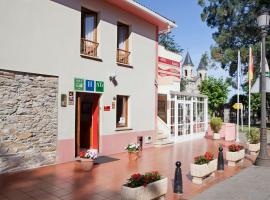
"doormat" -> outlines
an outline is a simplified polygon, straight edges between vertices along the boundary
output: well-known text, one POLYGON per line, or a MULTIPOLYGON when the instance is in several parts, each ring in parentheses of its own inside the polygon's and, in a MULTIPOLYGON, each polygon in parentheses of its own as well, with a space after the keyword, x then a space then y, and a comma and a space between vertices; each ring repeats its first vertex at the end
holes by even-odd
POLYGON ((115 161, 119 160, 121 160, 116 158, 105 156, 100 156, 94 160, 94 164, 101 164, 115 161))

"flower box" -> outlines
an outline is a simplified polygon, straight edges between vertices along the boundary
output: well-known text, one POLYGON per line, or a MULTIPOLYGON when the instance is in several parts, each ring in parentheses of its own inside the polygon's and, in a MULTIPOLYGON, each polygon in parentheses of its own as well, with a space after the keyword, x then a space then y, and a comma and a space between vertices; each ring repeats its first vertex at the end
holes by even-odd
POLYGON ((226 159, 228 162, 228 166, 236 166, 236 163, 239 162, 243 162, 243 160, 245 156, 245 149, 241 149, 241 150, 233 152, 231 151, 227 151, 226 154, 226 159))
POLYGON ((254 144, 253 144, 248 143, 248 148, 250 152, 251 155, 256 155, 260 149, 260 143, 254 144))
POLYGON ((165 195, 167 192, 168 177, 162 177, 160 180, 156 181, 146 185, 147 186, 142 186, 134 188, 129 187, 125 185, 122 186, 121 191, 121 199, 124 200, 148 200, 157 199, 162 200, 160 199, 165 199, 165 195))
POLYGON ((94 162, 94 160, 89 158, 82 158, 80 159, 81 163, 81 168, 85 171, 90 171, 92 169, 94 162))
POLYGON ((217 169, 217 159, 214 159, 214 160, 207 162, 209 163, 201 164, 203 165, 191 163, 190 170, 191 170, 192 182, 196 184, 202 184, 204 178, 210 175, 213 176, 216 174, 214 173, 217 169))

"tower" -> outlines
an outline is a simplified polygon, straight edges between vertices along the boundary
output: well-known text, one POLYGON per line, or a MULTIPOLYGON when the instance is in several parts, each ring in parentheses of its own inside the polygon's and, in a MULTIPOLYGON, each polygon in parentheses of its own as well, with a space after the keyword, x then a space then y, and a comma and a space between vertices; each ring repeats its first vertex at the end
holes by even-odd
POLYGON ((187 52, 186 56, 183 63, 183 76, 181 77, 188 79, 192 79, 193 75, 193 69, 194 65, 191 59, 189 52, 187 52))
POLYGON ((205 80, 207 77, 207 68, 204 62, 203 63, 203 58, 201 58, 199 65, 197 69, 197 73, 201 80, 205 80))

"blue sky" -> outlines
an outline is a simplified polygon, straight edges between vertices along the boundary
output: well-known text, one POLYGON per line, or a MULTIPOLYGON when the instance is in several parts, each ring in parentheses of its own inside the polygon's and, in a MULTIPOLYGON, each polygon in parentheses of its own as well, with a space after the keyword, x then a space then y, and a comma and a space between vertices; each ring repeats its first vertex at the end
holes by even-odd
MULTIPOLYGON (((185 56, 188 49, 191 56, 193 63, 197 69, 201 56, 205 51, 210 52, 210 46, 215 44, 212 38, 212 34, 214 30, 208 27, 205 22, 202 22, 200 16, 202 9, 197 3, 197 0, 139 0, 137 1, 154 10, 164 16, 175 21, 178 27, 173 30, 172 32, 175 37, 176 42, 184 49, 183 56, 185 56)), ((221 69, 209 69, 208 75, 216 77, 221 77, 223 78, 228 76, 228 73, 221 69)), ((231 91, 230 96, 235 92, 231 91)))

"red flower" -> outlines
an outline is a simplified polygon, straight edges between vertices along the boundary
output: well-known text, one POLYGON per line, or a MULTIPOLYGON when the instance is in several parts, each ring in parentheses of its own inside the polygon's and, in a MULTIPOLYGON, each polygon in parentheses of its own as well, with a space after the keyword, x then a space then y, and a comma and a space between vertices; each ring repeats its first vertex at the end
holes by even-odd
POLYGON ((80 157, 83 157, 81 158, 85 157, 86 152, 82 151, 80 153, 80 157))

